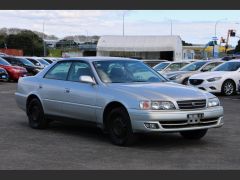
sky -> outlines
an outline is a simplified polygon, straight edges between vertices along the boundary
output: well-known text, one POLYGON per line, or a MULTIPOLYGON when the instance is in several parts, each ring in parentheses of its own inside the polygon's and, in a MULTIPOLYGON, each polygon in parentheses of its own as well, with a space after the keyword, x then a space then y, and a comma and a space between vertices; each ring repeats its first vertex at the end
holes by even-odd
MULTIPOLYGON (((204 44, 210 41, 215 35, 215 23, 217 22, 216 34, 218 38, 222 37, 226 38, 228 30, 232 29, 236 30, 240 37, 240 10, 133 10, 129 11, 123 10, 0 10, 0 28, 20 28, 39 31, 42 32, 44 23, 44 32, 49 35, 54 35, 60 38, 70 35, 122 35, 123 31, 122 25, 123 23, 123 14, 125 14, 125 35, 171 35, 171 21, 172 23, 172 35, 179 35, 184 41, 196 44, 204 44)), ((230 38, 230 44, 235 45, 240 38, 234 37, 236 38, 230 38)))

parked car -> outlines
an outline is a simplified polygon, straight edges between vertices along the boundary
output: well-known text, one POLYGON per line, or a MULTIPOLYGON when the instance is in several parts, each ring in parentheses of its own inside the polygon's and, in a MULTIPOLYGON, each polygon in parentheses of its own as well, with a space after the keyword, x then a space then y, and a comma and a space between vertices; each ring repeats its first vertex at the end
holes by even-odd
POLYGON ((165 76, 171 81, 182 84, 187 85, 189 77, 195 74, 199 74, 198 73, 210 71, 217 66, 224 62, 225 61, 219 61, 213 60, 209 61, 205 60, 200 60, 202 61, 197 61, 185 66, 178 71, 174 72, 166 73, 165 76))
POLYGON ((240 78, 240 60, 233 60, 226 62, 217 67, 211 72, 207 72, 199 74, 194 75, 189 78, 189 85, 194 86, 200 89, 205 90, 209 92, 216 93, 221 93, 228 96, 236 93, 238 87, 237 86, 239 82, 240 78))
POLYGON ((41 69, 42 69, 49 65, 49 63, 45 60, 41 58, 37 57, 24 57, 31 62, 37 67, 41 69))
POLYGON ((58 61, 48 66, 36 76, 21 78, 18 83, 17 91, 15 94, 17 103, 19 107, 26 111, 29 121, 29 125, 33 128, 39 129, 46 128, 50 120, 80 120, 94 124, 109 133, 111 141, 117 145, 127 145, 133 143, 138 133, 173 132, 179 132, 184 138, 195 139, 199 139, 203 137, 209 128, 219 127, 223 125, 223 109, 220 105, 218 98, 212 94, 198 89, 173 83, 169 81, 139 60, 123 58, 101 57, 83 57, 81 58, 71 58, 58 61))
POLYGON ((140 61, 142 61, 146 64, 151 67, 153 67, 158 64, 162 62, 168 62, 168 60, 162 59, 156 59, 158 60, 150 59, 143 59, 140 61))
POLYGON ((54 60, 47 58, 42 58, 50 64, 51 64, 55 61, 54 60))
POLYGON ((4 53, 0 53, 0 57, 5 56, 6 56, 8 55, 4 53))
POLYGON ((13 66, 5 60, 4 59, 0 57, 0 68, 2 68, 6 70, 9 76, 8 79, 11 80, 17 81, 20 77, 24 77, 27 76, 27 70, 25 68, 18 66, 13 66))
POLYGON ((169 62, 164 62, 160 63, 153 67, 153 69, 162 74, 174 71, 178 71, 179 70, 188 64, 192 62, 186 61, 179 61, 171 62, 167 61, 169 62))
POLYGON ((12 65, 14 66, 18 66, 26 68, 27 72, 28 70, 28 75, 34 75, 41 71, 43 69, 41 69, 37 67, 32 63, 26 59, 24 58, 9 56, 5 56, 7 57, 1 57, 4 59, 12 65))
POLYGON ((8 81, 8 74, 6 70, 0 67, 0 81, 8 81))

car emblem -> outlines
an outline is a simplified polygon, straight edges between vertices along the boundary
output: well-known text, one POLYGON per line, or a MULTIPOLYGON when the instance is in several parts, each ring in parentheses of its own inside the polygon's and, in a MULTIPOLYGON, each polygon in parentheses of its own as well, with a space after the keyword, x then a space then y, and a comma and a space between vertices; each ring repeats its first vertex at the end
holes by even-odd
POLYGON ((192 106, 196 106, 196 103, 194 102, 192 102, 192 106))

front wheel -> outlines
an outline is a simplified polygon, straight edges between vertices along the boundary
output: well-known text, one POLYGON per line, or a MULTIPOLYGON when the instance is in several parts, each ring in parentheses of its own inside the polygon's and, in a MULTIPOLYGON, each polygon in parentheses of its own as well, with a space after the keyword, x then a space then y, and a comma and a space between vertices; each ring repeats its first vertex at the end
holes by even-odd
POLYGON ((222 86, 222 91, 221 89, 222 93, 223 94, 227 96, 230 96, 234 94, 235 94, 235 89, 236 91, 235 84, 233 81, 229 80, 228 80, 224 82, 222 86))
POLYGON ((198 140, 202 138, 206 135, 207 131, 207 129, 203 129, 201 130, 194 130, 184 131, 180 132, 181 136, 187 139, 198 140))
POLYGON ((133 133, 129 116, 125 109, 120 107, 121 108, 116 108, 111 111, 108 117, 108 130, 110 137, 111 140, 113 144, 121 146, 127 146, 133 144, 136 140, 137 139, 136 134, 133 133))
POLYGON ((42 129, 46 128, 48 124, 48 120, 45 118, 43 109, 41 103, 38 99, 34 98, 29 103, 27 107, 27 113, 29 121, 29 126, 35 129, 42 129))

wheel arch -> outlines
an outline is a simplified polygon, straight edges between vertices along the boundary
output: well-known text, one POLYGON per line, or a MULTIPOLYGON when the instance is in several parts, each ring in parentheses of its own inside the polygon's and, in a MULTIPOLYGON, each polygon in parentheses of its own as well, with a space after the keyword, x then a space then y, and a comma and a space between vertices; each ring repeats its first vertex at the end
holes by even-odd
POLYGON ((26 103, 26 110, 28 108, 28 104, 29 104, 31 100, 35 98, 39 100, 41 103, 42 105, 42 102, 40 98, 39 99, 38 95, 34 94, 30 94, 27 98, 26 103))
POLYGON ((228 78, 224 80, 221 87, 221 92, 223 87, 223 86, 226 81, 232 81, 234 85, 234 90, 236 93, 238 86, 237 88, 237 84, 234 79, 230 78, 228 78))
POLYGON ((128 111, 125 105, 122 103, 118 101, 113 101, 111 102, 110 102, 106 105, 104 109, 102 118, 103 120, 103 129, 106 129, 107 121, 108 114, 115 108, 121 107, 125 109, 128 114, 128 111))
POLYGON ((234 84, 235 88, 237 88, 237 85, 234 79, 230 78, 228 78, 224 80, 222 84, 222 85, 227 81, 232 81, 234 84))

